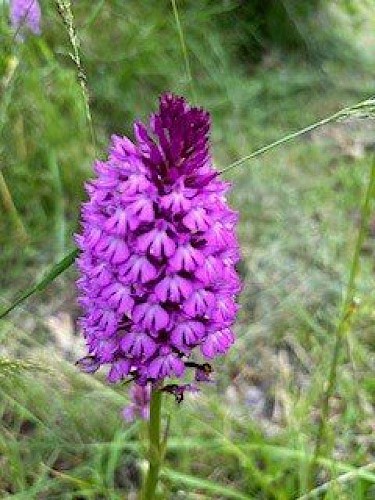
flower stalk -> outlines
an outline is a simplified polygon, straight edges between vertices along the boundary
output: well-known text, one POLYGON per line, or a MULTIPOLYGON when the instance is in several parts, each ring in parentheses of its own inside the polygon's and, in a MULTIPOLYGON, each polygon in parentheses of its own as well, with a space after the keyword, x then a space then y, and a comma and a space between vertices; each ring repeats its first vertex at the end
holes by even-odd
POLYGON ((142 500, 151 500, 155 498, 155 493, 158 481, 159 473, 162 461, 161 430, 161 416, 162 392, 155 388, 152 391, 150 406, 149 433, 149 467, 146 478, 142 500))

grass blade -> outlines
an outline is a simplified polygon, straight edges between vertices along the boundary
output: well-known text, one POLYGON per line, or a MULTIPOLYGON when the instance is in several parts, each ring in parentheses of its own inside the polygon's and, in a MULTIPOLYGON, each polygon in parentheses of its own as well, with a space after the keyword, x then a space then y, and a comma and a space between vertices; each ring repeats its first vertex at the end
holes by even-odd
POLYGON ((61 260, 50 269, 41 280, 23 292, 21 294, 12 304, 0 312, 0 319, 1 319, 32 295, 43 290, 63 272, 72 265, 74 261, 78 254, 79 250, 75 249, 68 254, 61 260))
POLYGON ((80 47, 80 42, 74 21, 74 18, 72 10, 71 0, 56 0, 56 4, 59 15, 60 14, 68 35, 72 49, 72 53, 70 53, 71 58, 75 65, 77 70, 77 78, 80 86, 85 109, 86 119, 94 151, 96 155, 96 138, 90 106, 90 100, 87 85, 87 78, 85 70, 81 60, 80 47))
POLYGON ((327 385, 323 395, 321 415, 315 440, 314 457, 311 466, 311 472, 315 472, 315 463, 317 458, 320 454, 324 444, 327 424, 329 420, 329 402, 334 393, 336 386, 337 373, 340 359, 341 346, 344 341, 346 336, 350 329, 352 316, 354 311, 353 307, 357 284, 356 281, 359 273, 360 261, 360 255, 367 229, 371 206, 371 201, 375 185, 375 158, 373 158, 370 172, 363 203, 362 203, 360 224, 356 240, 353 256, 350 267, 350 273, 342 304, 340 317, 335 332, 335 341, 327 381, 327 385))
POLYGON ((231 499, 248 500, 252 497, 242 494, 234 489, 224 486, 218 484, 207 480, 188 475, 183 474, 172 470, 167 468, 163 468, 161 475, 163 477, 169 479, 169 480, 178 484, 183 484, 189 487, 198 489, 215 494, 222 495, 226 498, 231 499))
POLYGON ((333 114, 306 127, 295 132, 289 134, 253 152, 248 155, 237 160, 219 172, 221 174, 225 173, 245 163, 250 160, 263 154, 283 144, 291 141, 316 129, 342 119, 347 119, 351 117, 373 116, 374 112, 374 107, 375 97, 371 97, 349 107, 346 107, 333 114))
MULTIPOLYGON (((315 498, 328 491, 330 487, 336 484, 341 484, 358 479, 368 479, 368 477, 362 474, 375 469, 375 463, 371 463, 369 464, 354 470, 346 473, 319 486, 315 488, 306 494, 298 498, 297 500, 309 500, 315 498)), ((369 480, 371 481, 371 475, 369 480)))
POLYGON ((54 189, 56 193, 54 200, 55 205, 54 210, 55 244, 57 258, 62 258, 65 252, 65 233, 66 227, 64 209, 64 196, 60 168, 54 151, 49 151, 48 164, 54 189))
POLYGON ((172 4, 173 12, 177 30, 184 60, 186 76, 189 85, 191 89, 191 94, 192 98, 195 103, 197 102, 195 89, 191 69, 189 58, 183 30, 180 19, 176 0, 171 0, 172 4))

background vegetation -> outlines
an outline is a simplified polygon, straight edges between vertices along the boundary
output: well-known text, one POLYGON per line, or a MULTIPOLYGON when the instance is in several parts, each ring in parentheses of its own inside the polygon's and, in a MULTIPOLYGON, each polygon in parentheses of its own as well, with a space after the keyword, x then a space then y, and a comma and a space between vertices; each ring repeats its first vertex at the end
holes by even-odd
MULTIPOLYGON (((372 0, 303 1, 279 0, 245 2, 228 0, 178 1, 178 6, 192 71, 192 83, 187 76, 173 10, 169 1, 79 0, 73 6, 90 96, 96 140, 96 152, 90 136, 75 66, 70 57, 70 42, 53 1, 41 1, 43 14, 42 35, 17 44, 8 22, 8 2, 0 2, 0 123, 1 213, 0 224, 1 306, 5 306, 73 246, 84 182, 90 176, 93 157, 104 157, 110 133, 132 134, 131 125, 135 117, 144 117, 155 107, 159 93, 168 89, 192 97, 192 84, 199 104, 209 109, 213 118, 213 154, 220 168, 291 131, 374 94, 375 7, 372 0)), ((241 299, 242 309, 236 329, 238 340, 228 357, 215 365, 216 382, 177 407, 172 400, 165 400, 171 419, 171 432, 160 492, 161 498, 208 498, 307 499, 315 496, 332 499, 369 499, 375 497, 374 432, 374 284, 375 220, 373 209, 366 229, 351 329, 342 340, 335 393, 331 399, 316 474, 310 471, 324 392, 326 388, 341 300, 347 280, 360 218, 360 209, 375 145, 373 121, 355 119, 328 126, 228 172, 233 188, 231 202, 241 213, 240 234, 243 257, 241 269, 245 285, 241 299)), ((73 363, 84 351, 75 323, 79 311, 75 303, 75 269, 71 270, 0 322, 0 491, 3 498, 31 499, 130 498, 138 488, 145 454, 138 437, 144 433, 143 423, 125 424, 119 415, 127 400, 127 388, 107 386, 103 375, 88 376, 78 373, 73 363)))

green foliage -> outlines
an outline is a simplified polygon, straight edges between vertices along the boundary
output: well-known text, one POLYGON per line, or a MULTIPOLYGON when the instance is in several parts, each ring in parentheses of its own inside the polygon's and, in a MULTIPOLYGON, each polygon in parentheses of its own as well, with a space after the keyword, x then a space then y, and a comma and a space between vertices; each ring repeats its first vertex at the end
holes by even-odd
MULTIPOLYGON (((239 1, 221 2, 226 9, 217 19, 219 27, 225 33, 226 39, 234 53, 247 65, 257 63, 275 49, 287 57, 298 54, 316 65, 322 65, 328 60, 347 58, 355 58, 350 42, 342 33, 343 26, 338 23, 329 1, 325 0, 312 0, 308 1, 292 0, 254 0, 250 1, 239 1)), ((346 9, 356 8, 348 3, 341 2, 346 9)))

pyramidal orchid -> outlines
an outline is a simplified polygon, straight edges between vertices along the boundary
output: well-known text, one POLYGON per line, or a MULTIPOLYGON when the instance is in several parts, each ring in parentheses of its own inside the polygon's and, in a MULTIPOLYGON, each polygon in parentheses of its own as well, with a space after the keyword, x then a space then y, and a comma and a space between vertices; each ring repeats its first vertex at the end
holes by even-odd
MULTIPOLYGON (((235 231, 237 214, 228 207, 225 197, 229 185, 218 178, 211 162, 208 139, 210 124, 208 113, 198 108, 190 107, 183 98, 166 93, 161 97, 159 112, 151 116, 148 128, 138 121, 135 125, 136 144, 124 137, 113 136, 108 161, 95 163, 96 178, 87 184, 89 199, 82 207, 82 233, 76 237, 81 253, 77 263, 82 275, 77 282, 80 292, 80 303, 86 312, 80 321, 91 358, 86 370, 103 365, 109 365, 108 380, 118 382, 129 377, 142 386, 159 383, 171 378, 181 378, 189 365, 188 359, 196 349, 208 360, 227 352, 234 339, 231 329, 237 310, 235 299, 241 285, 234 267, 239 255, 235 231)), ((200 365, 193 364, 196 370, 195 379, 200 379, 200 365)))
POLYGON ((94 168, 96 177, 85 185, 89 199, 82 205, 82 232, 75 238, 81 251, 77 262, 80 273, 77 283, 80 293, 79 301, 84 311, 80 323, 87 345, 89 355, 78 362, 84 371, 93 372, 103 365, 108 367, 108 380, 114 383, 133 379, 137 387, 131 390, 133 404, 123 412, 127 420, 137 416, 153 418, 153 393, 160 403, 160 391, 170 392, 181 402, 185 391, 195 392, 196 387, 190 383, 180 383, 179 379, 189 377, 197 382, 210 381, 211 359, 227 352, 235 339, 231 329, 237 313, 236 297, 241 287, 235 267, 240 255, 235 232, 238 214, 229 208, 225 197, 230 185, 219 178, 211 159, 209 148, 210 116, 204 109, 190 106, 184 98, 168 93, 161 96, 158 113, 151 115, 147 126, 140 122, 134 124, 134 143, 125 137, 113 136, 107 161, 96 161, 94 168))

